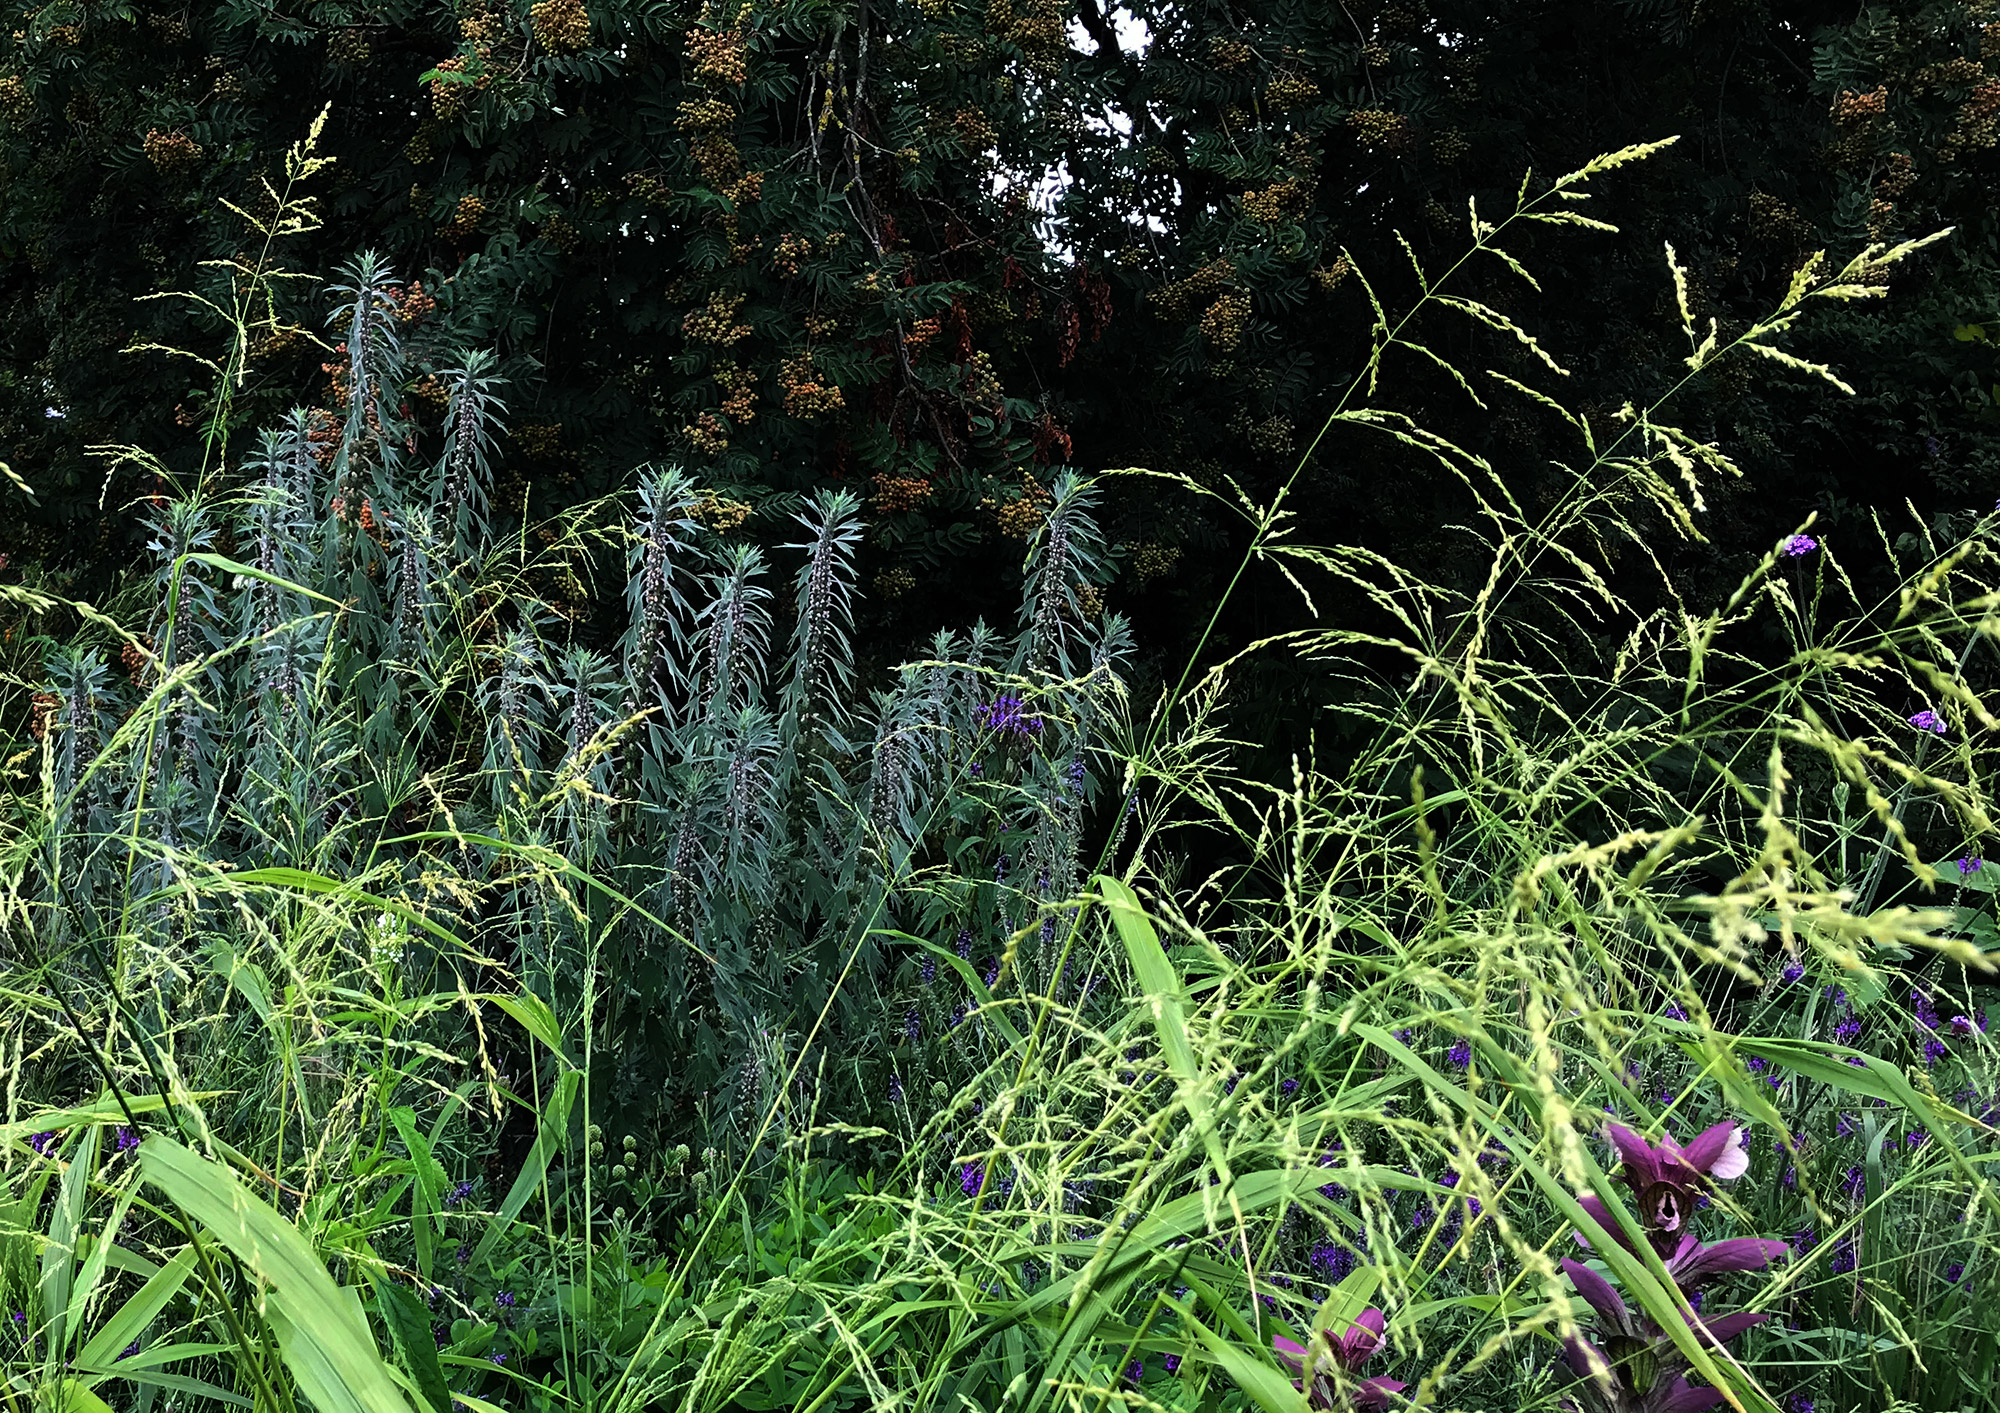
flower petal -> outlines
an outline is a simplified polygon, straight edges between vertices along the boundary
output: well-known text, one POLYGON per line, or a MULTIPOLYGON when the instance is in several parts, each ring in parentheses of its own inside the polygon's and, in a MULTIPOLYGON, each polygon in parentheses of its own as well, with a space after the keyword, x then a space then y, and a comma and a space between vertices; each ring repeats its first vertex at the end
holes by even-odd
POLYGON ((1379 1347, 1385 1327, 1385 1319, 1382 1310, 1370 1307, 1356 1317, 1349 1329, 1337 1338, 1328 1333, 1328 1339, 1341 1363, 1350 1370, 1356 1370, 1379 1347))
POLYGON ((1689 1386, 1683 1378, 1676 1376, 1663 1397, 1656 1397, 1650 1406, 1654 1413, 1700 1413, 1722 1401, 1722 1393, 1715 1388, 1689 1386))
POLYGON ((1725 1272, 1762 1269, 1789 1250, 1784 1242, 1770 1239, 1738 1238, 1698 1248, 1684 1257, 1677 1253, 1670 1272, 1682 1286, 1690 1288, 1715 1275, 1725 1272))
POLYGON ((1696 1323, 1696 1328, 1719 1348, 1744 1332, 1770 1318, 1770 1312, 1739 1312, 1696 1323))
POLYGON ((1626 1327, 1629 1317, 1628 1309, 1617 1291, 1598 1273, 1576 1261, 1564 1259, 1560 1265, 1577 1291, 1604 1321, 1622 1331, 1626 1327))
POLYGON ((1308 1353, 1304 1347, 1283 1336, 1273 1336, 1274 1351, 1279 1359, 1295 1372, 1303 1373, 1308 1353))
POLYGON ((1660 1152, 1627 1127, 1613 1123, 1606 1125, 1605 1131, 1630 1171, 1624 1176, 1637 1188, 1657 1180, 1660 1173, 1660 1152))
POLYGON ((1608 1395, 1617 1388, 1616 1379, 1604 1354, 1592 1343, 1574 1334, 1563 1341, 1564 1358, 1573 1372, 1580 1378, 1591 1379, 1608 1395))
MULTIPOLYGON (((1605 1204, 1593 1195, 1579 1198, 1579 1204, 1593 1218, 1622 1246, 1635 1255, 1639 1254, 1605 1204)), ((1584 1233, 1580 1231, 1576 1235, 1580 1244, 1589 1247, 1592 1243, 1584 1233)))
POLYGON ((1735 1143, 1735 1135, 1739 1126, 1732 1122, 1724 1122, 1707 1128, 1678 1153, 1681 1161, 1696 1171, 1719 1180, 1728 1180, 1742 1175, 1748 1168, 1748 1154, 1735 1143))

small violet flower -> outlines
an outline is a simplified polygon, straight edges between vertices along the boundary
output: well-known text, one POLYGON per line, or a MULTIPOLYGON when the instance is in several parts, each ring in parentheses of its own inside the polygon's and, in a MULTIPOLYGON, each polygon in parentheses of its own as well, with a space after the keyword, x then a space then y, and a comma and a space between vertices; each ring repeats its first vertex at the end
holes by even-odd
POLYGON ((1820 547, 1818 541, 1810 535, 1799 533, 1788 537, 1780 548, 1786 557, 1801 558, 1814 552, 1820 547))
POLYGON ((1940 736, 1946 735, 1947 729, 1946 723, 1933 711, 1925 709, 1907 718, 1909 725, 1920 731, 1927 731, 1940 736))

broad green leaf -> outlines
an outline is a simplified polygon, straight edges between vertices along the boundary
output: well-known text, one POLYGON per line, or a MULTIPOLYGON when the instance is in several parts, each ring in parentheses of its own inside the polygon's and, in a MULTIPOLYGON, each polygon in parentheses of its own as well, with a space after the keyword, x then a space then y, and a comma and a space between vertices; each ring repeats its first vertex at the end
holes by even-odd
POLYGON ((388 1115, 411 1156, 413 1181, 411 1220, 418 1270, 427 1279, 431 1276, 436 1238, 436 1215, 440 1211, 446 1180, 444 1169, 435 1158, 430 1142, 418 1129, 413 1111, 405 1106, 389 1109, 388 1115))
POLYGON ((1196 1129, 1225 1188, 1231 1186, 1230 1164, 1186 1029, 1184 996, 1179 978, 1136 894, 1119 880, 1100 874, 1095 880, 1150 1009, 1163 1054, 1178 1087, 1181 1106, 1196 1129))
POLYGON ((50 1215, 41 1266, 40 1295, 45 1337, 52 1353, 66 1348, 71 1284, 90 1178, 96 1170, 102 1130, 95 1124, 84 1127, 74 1146, 68 1151, 67 1162, 50 1215))
POLYGON ((1305 1397, 1290 1380, 1262 1358, 1253 1357, 1238 1346, 1211 1330, 1188 1309, 1172 1301, 1179 1312, 1184 1327, 1195 1335, 1211 1358, 1264 1413, 1299 1413, 1307 1406, 1305 1397))
POLYGON ((572 1070, 561 1075, 543 1109, 536 1139, 508 1193, 475 1248, 471 1262, 476 1266, 506 1233, 542 1184, 548 1166, 554 1156, 567 1142, 568 1117, 582 1076, 580 1071, 572 1070))
POLYGON ((399 1360, 433 1413, 451 1413, 451 1396, 444 1379, 427 1311, 411 1290, 384 1279, 377 1278, 374 1283, 377 1311, 381 1316, 399 1360))
POLYGON ((317 1254, 298 1229, 249 1192, 231 1170, 156 1133, 143 1140, 139 1152, 141 1177, 157 1186, 228 1249, 269 1291, 262 1310, 276 1335, 281 1354, 299 1389, 322 1413, 412 1413, 380 1353, 354 1291, 336 1284, 317 1254))

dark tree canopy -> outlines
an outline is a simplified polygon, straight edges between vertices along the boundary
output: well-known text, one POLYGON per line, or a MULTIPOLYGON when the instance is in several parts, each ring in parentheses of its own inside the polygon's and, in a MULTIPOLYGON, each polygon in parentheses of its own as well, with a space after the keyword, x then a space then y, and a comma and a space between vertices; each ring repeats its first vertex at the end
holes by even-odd
MULTIPOLYGON (((1681 554, 1712 561, 1718 580, 1800 518, 1984 485, 1993 463, 1994 139, 2000 116, 2000 15, 1974 0, 1879 8, 1740 0, 1473 0, 1131 4, 950 0, 714 5, 566 0, 156 8, 59 0, 18 14, 0 62, 0 115, 9 126, 0 192, 0 441, 44 502, 20 549, 71 565, 93 540, 112 565, 133 531, 119 507, 145 487, 107 475, 94 446, 144 444, 184 475, 199 467, 213 378, 195 362, 129 348, 150 342, 218 356, 227 332, 178 290, 225 302, 232 260, 257 263, 263 185, 325 107, 319 227, 275 244, 283 267, 320 276, 370 249, 408 282, 409 415, 434 422, 443 405, 433 371, 475 348, 498 354, 513 426, 497 500, 538 512, 619 488, 648 459, 685 462, 751 525, 776 531, 799 491, 842 480, 869 497, 871 598, 907 638, 1003 591, 1058 465, 1143 466, 1262 490, 1289 472, 1361 361, 1371 320, 1363 279, 1390 305, 1413 289, 1409 255, 1438 272, 1466 247, 1468 203, 1503 208, 1529 167, 1549 175, 1624 144, 1677 135, 1678 145, 1607 186, 1592 212, 1620 233, 1554 231, 1534 245, 1539 291, 1496 262, 1461 272, 1462 288, 1531 330, 1570 370, 1558 376, 1506 330, 1450 333, 1458 353, 1608 416, 1684 375, 1662 246, 1689 266, 1698 315, 1727 329, 1783 286, 1808 253, 1957 227, 1882 300, 1801 334, 1796 353, 1835 366, 1857 391, 1846 400, 1779 370, 1727 365, 1687 386, 1685 415, 1750 468, 1681 554)), ((1449 561, 1455 488, 1380 444, 1346 435, 1321 445, 1294 498, 1302 538, 1361 538, 1388 552, 1449 561)), ((1158 638, 1204 600, 1236 529, 1189 498, 1134 483, 1108 522, 1119 585, 1158 638)), ((1502 394, 1483 411, 1436 369, 1412 359, 1384 394, 1494 460, 1528 501, 1553 489, 1559 442, 1532 402, 1502 394)), ((244 385, 226 410, 237 439, 297 403, 335 403, 321 289, 297 280, 252 333, 244 385)), ((1253 593, 1252 619, 1293 611, 1253 593)))

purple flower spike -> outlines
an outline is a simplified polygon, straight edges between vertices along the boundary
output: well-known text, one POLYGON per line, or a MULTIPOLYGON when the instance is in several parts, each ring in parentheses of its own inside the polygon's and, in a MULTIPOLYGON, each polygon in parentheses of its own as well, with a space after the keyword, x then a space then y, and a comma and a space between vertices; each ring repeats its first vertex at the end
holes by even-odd
POLYGON ((1907 718, 1909 725, 1918 730, 1930 732, 1943 737, 1947 731, 1946 723, 1933 711, 1925 709, 1907 718))
POLYGON ((1381 1345, 1385 1322, 1382 1311, 1372 1307, 1363 1311, 1343 1335, 1336 1337, 1330 1329, 1322 1333, 1326 1348, 1315 1358, 1307 1348, 1283 1336, 1273 1337, 1273 1348, 1280 1360, 1301 1377, 1294 1385, 1309 1392, 1312 1408, 1331 1410, 1387 1410, 1390 1396, 1402 1392, 1406 1384, 1383 1378, 1363 1378, 1343 1395, 1336 1377, 1336 1369, 1354 1376, 1381 1345))
POLYGON ((1974 1022, 1968 1017, 1958 1013, 1952 1017, 1949 1023, 1949 1028, 1954 1036, 1963 1037, 1971 1035, 1975 1028, 1974 1022))
POLYGON ((39 1156, 46 1156, 58 1136, 56 1132, 49 1131, 31 1135, 28 1140, 30 1148, 39 1156))
POLYGON ((1973 854, 1959 858, 1956 862, 1956 866, 1962 877, 1978 872, 1983 866, 1983 859, 1973 854))
POLYGON ((1801 558, 1814 552, 1820 547, 1819 542, 1810 535, 1799 533, 1789 537, 1782 545, 1782 552, 1786 557, 1801 558))

